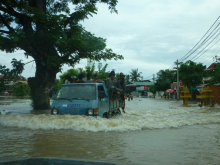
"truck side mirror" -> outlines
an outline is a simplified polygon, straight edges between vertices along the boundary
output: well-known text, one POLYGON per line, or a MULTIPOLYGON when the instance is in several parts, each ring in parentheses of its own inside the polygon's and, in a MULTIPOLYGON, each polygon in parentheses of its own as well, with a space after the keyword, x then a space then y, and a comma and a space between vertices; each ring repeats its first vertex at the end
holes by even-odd
POLYGON ((105 91, 100 91, 100 97, 101 99, 105 97, 106 97, 106 96, 104 92, 105 91))

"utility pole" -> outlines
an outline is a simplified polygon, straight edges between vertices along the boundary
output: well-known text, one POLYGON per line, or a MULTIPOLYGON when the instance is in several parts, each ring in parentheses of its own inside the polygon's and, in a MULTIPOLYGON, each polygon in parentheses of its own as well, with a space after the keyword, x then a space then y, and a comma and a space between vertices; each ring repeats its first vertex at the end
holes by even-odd
POLYGON ((153 85, 155 82, 155 74, 153 74, 153 85))
POLYGON ((179 63, 178 62, 178 58, 177 61, 174 63, 178 66, 176 67, 177 71, 177 90, 176 88, 177 94, 177 99, 179 102, 179 92, 180 94, 179 87, 179 71, 178 67, 179 63))

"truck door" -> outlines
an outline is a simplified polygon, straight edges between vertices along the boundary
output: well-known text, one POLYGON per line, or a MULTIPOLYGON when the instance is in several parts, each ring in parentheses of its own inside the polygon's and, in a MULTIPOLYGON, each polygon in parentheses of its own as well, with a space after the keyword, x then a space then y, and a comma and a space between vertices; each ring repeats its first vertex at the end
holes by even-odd
POLYGON ((108 95, 106 90, 104 90, 104 86, 102 85, 98 85, 98 93, 99 107, 99 112, 100 114, 98 115, 103 116, 103 112, 104 113, 109 111, 109 100, 108 95), (100 97, 101 94, 99 93, 104 93, 105 95, 105 97, 103 98, 100 97))

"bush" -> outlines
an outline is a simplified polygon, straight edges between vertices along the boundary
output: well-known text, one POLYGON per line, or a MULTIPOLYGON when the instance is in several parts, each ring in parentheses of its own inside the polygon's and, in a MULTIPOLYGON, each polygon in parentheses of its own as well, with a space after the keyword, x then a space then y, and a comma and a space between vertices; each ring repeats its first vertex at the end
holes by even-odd
POLYGON ((25 96, 26 95, 26 91, 25 86, 27 84, 20 84, 16 86, 15 86, 13 90, 14 94, 17 96, 25 96))

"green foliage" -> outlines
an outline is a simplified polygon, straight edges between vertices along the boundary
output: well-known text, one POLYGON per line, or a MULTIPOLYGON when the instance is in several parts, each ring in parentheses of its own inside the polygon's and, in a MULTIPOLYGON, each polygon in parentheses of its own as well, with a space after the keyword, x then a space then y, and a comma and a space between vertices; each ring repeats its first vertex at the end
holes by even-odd
POLYGON ((67 75, 72 76, 76 76, 77 78, 78 74, 79 74, 83 72, 83 69, 81 68, 77 69, 70 69, 63 73, 63 74, 59 76, 60 78, 60 82, 59 80, 58 87, 59 87, 63 84, 65 83, 65 78, 67 75))
POLYGON ((54 84, 52 88, 52 94, 56 94, 60 87, 60 80, 58 79, 56 79, 54 84))
POLYGON ((220 65, 216 65, 216 67, 215 68, 208 71, 207 75, 208 77, 212 77, 210 81, 209 80, 209 85, 219 84, 220 82, 220 65))
POLYGON ((108 73, 109 75, 110 71, 107 71, 108 64, 105 64, 104 67, 102 63, 98 63, 98 71, 96 71, 93 73, 98 75, 98 79, 103 80, 107 79, 108 77, 108 73))
POLYGON ((156 94, 156 90, 157 92, 155 85, 151 86, 150 86, 148 91, 154 93, 152 94, 156 94))
POLYGON ((13 93, 17 96, 21 96, 30 95, 30 88, 27 84, 21 83, 20 82, 16 84, 13 89, 13 93))
POLYGON ((21 83, 23 84, 18 84, 18 85, 14 87, 13 91, 16 96, 25 96, 26 93, 25 84, 21 83))
POLYGON ((11 62, 12 66, 12 69, 11 70, 4 65, 5 66, 0 65, 0 73, 4 75, 4 77, 9 77, 13 76, 14 78, 14 80, 18 80, 19 78, 18 76, 23 72, 24 68, 24 63, 21 62, 22 60, 17 61, 14 57, 11 62))
MULTIPOLYGON (((36 65, 36 71, 35 78, 30 78, 29 84, 31 88, 34 101, 35 109, 49 109, 49 102, 44 93, 43 88, 50 87, 55 83, 56 74, 61 71, 62 65, 67 64, 73 66, 83 59, 89 59, 97 61, 104 60, 122 60, 123 56, 115 53, 109 48, 106 47, 106 39, 98 37, 82 28, 81 22, 97 13, 98 9, 96 7, 98 3, 103 3, 107 4, 111 12, 117 12, 116 8, 117 0, 39 0, 30 0, 26 1, 22 0, 0 0, 0 50, 10 53, 20 49, 20 50, 24 50, 26 58, 30 56, 34 58, 36 65), (45 100, 46 101, 40 101, 40 99, 45 100)), ((7 69, 3 67, 1 70, 7 69)), ((19 72, 21 70, 15 70, 19 72)))
POLYGON ((90 66, 86 66, 85 68, 85 72, 88 73, 93 74, 95 70, 95 63, 94 63, 90 66))
POLYGON ((179 76, 182 81, 183 81, 184 85, 188 87, 189 88, 196 87, 198 85, 203 83, 203 76, 204 78, 206 74, 204 70, 206 69, 206 66, 199 63, 198 64, 194 62, 189 60, 189 61, 180 64, 179 72, 179 76))
POLYGON ((130 76, 130 78, 132 82, 139 81, 139 80, 144 78, 141 76, 142 72, 138 72, 138 68, 136 69, 131 69, 130 76))
POLYGON ((4 80, 2 77, 0 80, 0 92, 1 92, 5 91, 5 87, 4 80))
POLYGON ((156 83, 155 81, 154 87, 156 91, 164 91, 168 89, 170 89, 171 85, 171 83, 176 81, 176 71, 167 69, 165 70, 160 70, 157 74, 158 77, 156 79, 156 83))
POLYGON ((128 75, 125 75, 125 79, 127 84, 130 84, 131 83, 130 79, 131 80, 129 73, 128 75))
MULTIPOLYGON (((76 76, 77 79, 77 76, 83 72, 86 74, 88 73, 92 74, 92 79, 96 73, 98 75, 98 79, 101 80, 106 80, 104 79, 108 78, 108 73, 109 75, 110 71, 107 71, 107 68, 108 64, 103 65, 102 63, 98 63, 98 68, 97 72, 95 69, 95 65, 94 63, 90 66, 86 66, 85 69, 83 68, 70 69, 65 72, 61 75, 59 76, 60 78, 60 80, 58 84, 59 84, 59 88, 63 83, 64 85, 65 80, 65 76, 67 75, 72 76, 76 76)), ((117 73, 115 74, 118 75, 119 78, 119 73, 117 73)))
POLYGON ((106 47, 106 39, 94 36, 94 35, 83 28, 80 23, 82 20, 87 19, 92 15, 97 13, 97 3, 107 3, 111 12, 117 12, 116 8, 117 0, 94 0, 90 1, 72 0, 67 0, 63 1, 57 0, 48 0, 44 2, 38 2, 42 0, 21 1, 9 0, 2 0, 0 3, 0 10, 2 13, 0 16, 0 50, 8 52, 13 52, 18 49, 24 50, 27 57, 31 56, 36 60, 43 59, 41 65, 46 65, 49 70, 56 73, 60 71, 62 65, 66 63, 70 65, 74 65, 82 59, 89 58, 97 61, 115 59, 113 60, 123 59, 123 56, 115 54, 112 50, 106 47), (71 14, 70 6, 73 6, 74 10, 71 14), (11 26, 11 24, 15 24, 17 26, 11 26))

